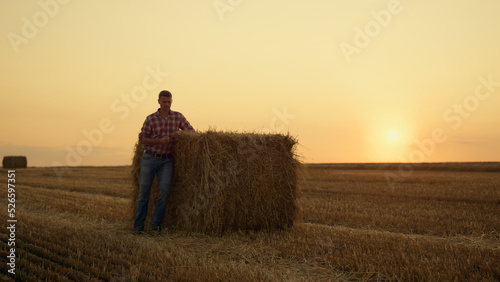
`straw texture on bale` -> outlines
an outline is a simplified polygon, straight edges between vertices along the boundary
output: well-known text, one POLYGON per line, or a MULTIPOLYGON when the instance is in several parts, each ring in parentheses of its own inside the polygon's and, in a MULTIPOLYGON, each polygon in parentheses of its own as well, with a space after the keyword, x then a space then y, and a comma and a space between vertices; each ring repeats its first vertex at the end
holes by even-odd
MULTIPOLYGON (((301 218, 298 199, 300 193, 299 180, 301 165, 294 152, 296 140, 289 135, 271 134, 238 133, 209 131, 204 133, 194 132, 184 132, 175 139, 173 156, 175 160, 174 175, 164 223, 167 228, 179 228, 193 231, 217 234, 230 230, 270 230, 290 227, 301 218)), ((139 187, 140 162, 143 151, 142 146, 136 144, 132 172, 134 216, 139 187)), ((158 187, 156 179, 151 190, 147 221, 151 218, 158 195, 158 187)))
POLYGON ((26 168, 27 166, 27 158, 24 156, 5 156, 3 159, 2 166, 3 164, 3 168, 8 169, 22 168, 26 168))

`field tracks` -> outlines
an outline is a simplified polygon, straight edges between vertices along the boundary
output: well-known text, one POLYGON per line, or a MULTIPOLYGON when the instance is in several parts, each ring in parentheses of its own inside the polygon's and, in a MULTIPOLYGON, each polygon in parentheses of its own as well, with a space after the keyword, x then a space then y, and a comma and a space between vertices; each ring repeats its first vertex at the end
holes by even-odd
MULTIPOLYGON (((132 233, 128 179, 129 167, 115 167, 103 168, 83 167, 74 169, 61 181, 47 168, 29 168, 16 173, 17 258, 16 278, 25 281, 45 280, 56 281, 155 281, 162 280, 219 281, 223 280, 262 281, 429 280, 476 280, 493 281, 500 280, 500 211, 500 175, 494 172, 466 171, 462 166, 460 171, 417 171, 393 190, 388 187, 382 170, 320 168, 309 169, 301 200, 304 222, 288 230, 269 232, 240 231, 217 236, 179 230, 167 230, 160 236, 137 236, 132 233)), ((0 253, 3 262, 8 252, 7 245, 8 234, 5 228, 0 231, 0 253)), ((6 264, 2 262, 0 279, 8 279, 6 264)), ((3 197, 0 203, 1 210, 7 210, 7 200, 3 197)), ((6 173, 0 169, 0 181, 6 182, 6 173)), ((6 222, 8 213, 0 213, 0 219, 6 222)))

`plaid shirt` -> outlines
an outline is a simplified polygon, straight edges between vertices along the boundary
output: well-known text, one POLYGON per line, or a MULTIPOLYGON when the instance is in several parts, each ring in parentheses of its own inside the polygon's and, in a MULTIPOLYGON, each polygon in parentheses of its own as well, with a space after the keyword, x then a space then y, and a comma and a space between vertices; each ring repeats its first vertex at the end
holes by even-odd
MULTIPOLYGON (((193 128, 187 120, 181 113, 170 110, 168 117, 162 117, 160 114, 160 108, 158 111, 148 116, 145 121, 139 135, 139 142, 142 138, 159 139, 165 136, 171 137, 174 132, 180 129, 185 130, 194 130, 193 128)), ((172 146, 170 142, 169 144, 165 145, 144 145, 145 149, 152 151, 155 153, 164 154, 166 153, 171 154, 172 152, 172 146)))

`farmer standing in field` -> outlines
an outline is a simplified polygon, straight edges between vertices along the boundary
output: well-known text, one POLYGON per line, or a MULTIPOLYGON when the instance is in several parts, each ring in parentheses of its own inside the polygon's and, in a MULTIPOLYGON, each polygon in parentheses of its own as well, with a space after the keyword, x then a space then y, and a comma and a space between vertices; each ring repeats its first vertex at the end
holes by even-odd
POLYGON ((172 156, 172 145, 171 140, 181 132, 178 130, 195 130, 181 113, 170 110, 173 101, 172 94, 168 91, 164 90, 159 93, 158 102, 160 106, 158 111, 148 116, 143 124, 139 138, 139 144, 142 144, 145 150, 141 158, 140 181, 140 187, 135 218, 134 229, 137 234, 141 234, 144 230, 144 222, 147 215, 150 189, 156 174, 159 186, 159 197, 155 207, 151 223, 151 227, 154 232, 161 232, 161 226, 163 221, 170 192, 170 188, 173 175, 174 164, 174 160, 172 156))

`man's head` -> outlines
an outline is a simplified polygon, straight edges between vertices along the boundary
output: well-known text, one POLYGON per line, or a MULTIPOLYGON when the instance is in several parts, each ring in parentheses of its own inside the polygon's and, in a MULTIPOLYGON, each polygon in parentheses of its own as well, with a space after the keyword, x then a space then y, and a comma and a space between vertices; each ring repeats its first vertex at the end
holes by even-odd
POLYGON ((159 93, 158 103, 159 103, 162 110, 169 110, 171 106, 173 99, 172 100, 172 95, 169 91, 165 90, 164 90, 159 93))
POLYGON ((167 91, 168 90, 164 90, 160 92, 159 95, 159 99, 162 97, 170 97, 171 99, 172 95, 171 92, 167 91))

